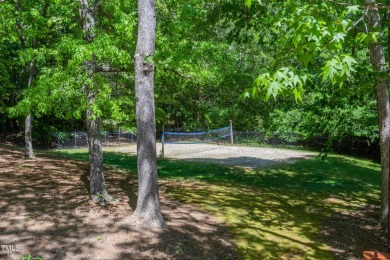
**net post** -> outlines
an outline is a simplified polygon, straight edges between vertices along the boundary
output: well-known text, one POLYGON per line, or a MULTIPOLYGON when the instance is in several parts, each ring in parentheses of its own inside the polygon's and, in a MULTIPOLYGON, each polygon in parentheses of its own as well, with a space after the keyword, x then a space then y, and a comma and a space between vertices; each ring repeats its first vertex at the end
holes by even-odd
POLYGON ((164 125, 162 129, 163 130, 162 133, 162 149, 161 154, 162 152, 162 157, 163 159, 165 155, 164 152, 164 136, 165 138, 164 133, 164 125))
POLYGON ((234 144, 233 129, 233 127, 232 120, 228 120, 230 121, 230 134, 231 144, 234 144))

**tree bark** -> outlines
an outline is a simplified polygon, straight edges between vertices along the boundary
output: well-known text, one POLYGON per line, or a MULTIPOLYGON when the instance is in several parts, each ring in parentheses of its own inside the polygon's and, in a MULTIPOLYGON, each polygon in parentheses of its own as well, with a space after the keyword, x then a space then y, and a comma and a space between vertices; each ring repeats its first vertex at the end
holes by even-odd
POLYGON ((26 157, 31 159, 35 158, 35 156, 33 152, 32 141, 32 124, 31 113, 29 110, 29 112, 25 119, 25 155, 26 157))
MULTIPOLYGON (((382 177, 381 184, 381 218, 380 222, 382 227, 389 231, 390 219, 388 216, 389 206, 389 180, 390 158, 390 111, 388 87, 387 79, 386 77, 385 56, 382 44, 379 42, 382 36, 378 35, 378 41, 371 43, 369 47, 370 51, 370 58, 374 73, 375 83, 375 87, 377 102, 379 127, 380 129, 380 142, 381 164, 382 177)), ((380 14, 375 0, 366 0, 369 9, 367 13, 367 17, 368 27, 370 32, 379 32, 381 28, 380 14)), ((390 243, 390 238, 389 236, 390 232, 388 231, 388 238, 390 243)))
POLYGON ((138 0, 138 37, 136 51, 134 56, 135 62, 135 79, 136 101, 137 133, 137 158, 138 180, 138 195, 137 206, 133 216, 142 220, 152 226, 159 227, 165 226, 164 220, 161 214, 158 187, 156 148, 156 130, 155 115, 154 92, 154 66, 153 61, 149 58, 153 57, 155 49, 156 25, 155 0, 138 0))
MULTIPOLYGON (((86 114, 89 155, 90 179, 90 195, 92 200, 103 203, 103 202, 112 200, 106 189, 103 167, 103 156, 100 131, 100 120, 93 112, 92 107, 95 101, 95 93, 94 86, 88 85, 84 85, 88 102, 86 114)), ((79 12, 83 27, 84 40, 89 43, 93 42, 96 35, 95 30, 95 14, 99 1, 97 0, 92 1, 84 0, 80 0, 80 7, 79 12)), ((85 62, 84 67, 87 73, 88 78, 88 82, 93 82, 93 75, 95 64, 94 57, 91 57, 91 61, 85 62)))
POLYGON ((88 138, 89 156, 90 178, 90 193, 91 199, 98 202, 103 203, 112 199, 108 193, 106 189, 104 174, 103 169, 103 156, 100 131, 100 120, 94 116, 93 112, 91 108, 95 100, 93 91, 87 89, 88 105, 86 114, 87 120, 87 132, 88 138))
MULTIPOLYGON (((32 122, 31 111, 29 111, 25 119, 25 156, 30 159, 35 158, 34 151, 33 153, 32 138, 32 122)), ((30 62, 29 71, 29 75, 27 84, 27 88, 30 88, 31 85, 35 74, 36 61, 32 61, 30 62)))
POLYGON ((97 7, 99 4, 99 0, 79 0, 80 4, 79 14, 82 21, 83 31, 84 40, 90 43, 93 41, 96 35, 95 30, 94 32, 95 26, 95 14, 97 7), (93 4, 90 3, 93 2, 93 4))
POLYGON ((388 62, 390 62, 390 11, 388 12, 387 29, 388 37, 387 41, 388 39, 387 45, 388 43, 388 62))

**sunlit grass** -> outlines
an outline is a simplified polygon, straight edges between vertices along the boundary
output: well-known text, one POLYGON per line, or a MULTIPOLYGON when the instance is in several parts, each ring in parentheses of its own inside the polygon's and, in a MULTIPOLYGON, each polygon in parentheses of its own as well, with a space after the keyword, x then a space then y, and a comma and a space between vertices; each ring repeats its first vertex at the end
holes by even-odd
MULTIPOLYGON (((301 161, 291 165, 273 167, 260 170, 246 170, 224 167, 219 165, 167 160, 160 160, 158 164, 159 177, 162 181, 161 190, 167 195, 187 203, 191 203, 210 212, 228 224, 236 242, 241 257, 247 259, 332 259, 333 257, 321 239, 321 225, 323 221, 334 213, 349 210, 356 210, 369 203, 375 203, 379 201, 380 168, 377 164, 367 161, 341 156, 330 156, 324 160, 317 158, 301 161)), ((105 152, 104 157, 105 164, 127 170, 132 174, 136 174, 136 157, 118 153, 105 152)), ((75 159, 88 160, 86 150, 69 150, 54 153, 58 156, 75 159)))

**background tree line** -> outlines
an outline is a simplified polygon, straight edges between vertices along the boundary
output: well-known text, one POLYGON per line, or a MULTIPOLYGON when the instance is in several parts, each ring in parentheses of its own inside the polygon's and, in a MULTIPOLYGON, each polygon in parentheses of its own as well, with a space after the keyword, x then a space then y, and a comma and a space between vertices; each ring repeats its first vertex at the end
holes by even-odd
MULTIPOLYGON (((285 34, 287 28, 274 26, 278 20, 286 19, 282 11, 284 7, 275 3, 253 3, 250 8, 236 1, 215 2, 193 1, 158 1, 157 6, 157 35, 156 52, 153 58, 156 64, 156 100, 157 126, 168 125, 190 130, 194 128, 211 129, 226 125, 230 118, 234 121, 236 129, 244 130, 248 129, 275 132, 298 132, 308 137, 322 135, 339 138, 345 135, 361 136, 373 141, 378 135, 377 127, 375 95, 371 87, 372 76, 367 71, 369 65, 368 49, 353 40, 353 30, 343 44, 359 61, 353 83, 349 81, 344 88, 333 87, 330 81, 322 82, 321 78, 314 75, 305 85, 302 102, 297 102, 286 93, 274 100, 265 101, 266 91, 261 91, 252 99, 254 81, 260 73, 273 70, 285 62, 282 54, 289 46, 280 34, 285 34)), ((35 131, 52 132, 60 130, 86 129, 85 110, 87 105, 83 90, 79 85, 83 78, 81 66, 93 50, 100 65, 100 72, 93 74, 100 86, 95 107, 102 118, 102 128, 121 127, 127 129, 135 129, 135 104, 133 99, 134 89, 131 82, 135 78, 131 67, 136 38, 136 6, 134 2, 100 3, 97 19, 96 39, 93 44, 83 43, 77 3, 64 1, 54 3, 42 1, 22 1, 17 5, 11 1, 2 3, 1 48, 1 132, 19 132, 23 129, 26 112, 31 110, 35 131), (27 87, 31 61, 35 61, 34 81, 27 87)), ((387 28, 384 24, 383 38, 387 37, 387 28)), ((387 16, 387 11, 383 11, 384 21, 387 16)), ((308 75, 313 66, 309 64, 308 75)), ((346 9, 341 5, 340 11, 346 9)))

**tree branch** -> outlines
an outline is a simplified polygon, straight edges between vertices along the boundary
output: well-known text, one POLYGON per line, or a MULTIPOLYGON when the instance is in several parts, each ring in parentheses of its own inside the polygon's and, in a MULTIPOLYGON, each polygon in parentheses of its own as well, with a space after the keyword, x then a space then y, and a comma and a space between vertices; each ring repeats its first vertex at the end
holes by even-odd
MULTIPOLYGON (((339 5, 348 6, 355 6, 355 5, 350 3, 346 3, 333 0, 328 0, 328 1, 339 5)), ((390 6, 382 5, 377 5, 378 9, 390 9, 390 6)), ((360 6, 358 7, 364 9, 370 6, 357 5, 356 6, 360 6)))
POLYGON ((170 69, 166 68, 163 70, 173 72, 175 74, 183 78, 189 79, 193 79, 193 77, 188 75, 186 75, 177 70, 173 69, 170 69))
POLYGON ((99 73, 104 73, 102 72, 111 73, 126 72, 130 72, 130 70, 129 69, 121 68, 116 68, 110 67, 107 65, 99 65, 94 67, 94 72, 99 73))
POLYGON ((360 27, 356 25, 354 27, 357 31, 366 33, 367 31, 367 29, 360 27))
MULTIPOLYGON (((357 21, 353 23, 353 28, 354 28, 360 31, 368 33, 367 27, 366 25, 366 30, 364 30, 364 29, 357 26, 360 22, 364 20, 364 19, 367 15, 368 11, 368 8, 366 8, 364 13, 362 17, 360 17, 357 21)), ((349 31, 351 28, 348 29, 348 30, 349 31)))
MULTIPOLYGON (((20 21, 19 20, 17 15, 15 15, 15 21, 17 26, 18 36, 19 39, 24 49, 26 46, 26 42, 25 37, 24 37, 22 32, 23 30, 23 23, 20 21)), ((20 1, 16 0, 15 3, 16 3, 16 7, 17 11, 20 11, 19 2, 20 1)), ((3 0, 1 1, 5 1, 7 0, 3 0)))

